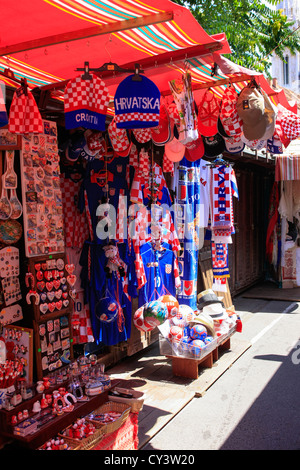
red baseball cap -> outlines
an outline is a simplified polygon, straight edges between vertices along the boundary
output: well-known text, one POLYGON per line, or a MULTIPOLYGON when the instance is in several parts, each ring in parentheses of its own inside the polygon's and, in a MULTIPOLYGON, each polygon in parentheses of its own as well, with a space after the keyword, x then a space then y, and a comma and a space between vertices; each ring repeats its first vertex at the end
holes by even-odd
POLYGON ((198 127, 200 134, 207 137, 216 135, 218 131, 218 119, 220 111, 220 101, 216 98, 214 94, 207 89, 198 107, 198 127))

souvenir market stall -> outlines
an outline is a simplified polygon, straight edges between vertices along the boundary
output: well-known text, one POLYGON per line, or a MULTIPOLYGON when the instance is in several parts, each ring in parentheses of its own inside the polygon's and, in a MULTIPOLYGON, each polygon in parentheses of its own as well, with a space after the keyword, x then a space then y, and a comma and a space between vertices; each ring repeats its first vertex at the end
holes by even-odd
POLYGON ((206 34, 187 9, 163 0, 158 11, 153 0, 142 5, 138 2, 110 2, 110 7, 91 8, 87 2, 75 12, 66 0, 63 10, 52 4, 36 0, 23 3, 15 19, 14 31, 8 28, 5 20, 13 13, 8 6, 3 11, 3 40, 0 49, 1 80, 0 144, 2 187, 0 206, 1 277, 0 390, 1 433, 30 448, 115 449, 126 441, 125 449, 137 449, 138 413, 143 405, 143 398, 134 390, 121 389, 105 369, 103 353, 118 348, 123 351, 135 351, 135 340, 147 346, 152 338, 159 339, 161 355, 172 358, 173 374, 197 379, 199 363, 211 368, 221 346, 229 348, 231 335, 242 330, 241 321, 227 298, 229 277, 228 250, 235 234, 233 202, 238 204, 239 192, 233 159, 248 147, 277 154, 279 145, 288 145, 286 123, 292 118, 298 126, 290 141, 299 136, 299 118, 283 93, 274 91, 262 75, 235 65, 223 56, 230 48, 223 34, 211 36, 206 34), (199 292, 199 252, 205 243, 211 246, 212 284, 199 292), (17 27, 29 13, 36 27, 34 34, 17 27), (49 19, 45 26, 39 21, 42 16, 49 19), (21 31, 16 41, 15 31, 21 31))

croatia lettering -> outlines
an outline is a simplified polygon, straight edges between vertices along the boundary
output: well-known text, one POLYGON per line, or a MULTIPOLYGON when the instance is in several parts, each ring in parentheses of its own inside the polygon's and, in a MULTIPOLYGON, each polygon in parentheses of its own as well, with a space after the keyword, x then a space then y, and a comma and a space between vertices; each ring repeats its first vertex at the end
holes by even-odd
POLYGON ((115 106, 117 111, 121 111, 132 110, 136 109, 137 110, 143 110, 156 111, 160 109, 160 101, 158 98, 144 97, 122 97, 118 99, 115 97, 115 106))

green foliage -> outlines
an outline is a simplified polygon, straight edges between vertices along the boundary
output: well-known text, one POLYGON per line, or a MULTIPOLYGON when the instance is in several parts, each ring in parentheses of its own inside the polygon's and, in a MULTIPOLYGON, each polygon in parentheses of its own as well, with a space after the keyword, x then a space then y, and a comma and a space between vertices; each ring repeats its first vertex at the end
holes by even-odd
POLYGON ((187 1, 181 0, 172 0, 177 3, 185 6, 189 8, 199 23, 208 34, 216 34, 224 31, 232 51, 229 58, 237 64, 262 72, 268 75, 271 64, 271 58, 274 51, 283 61, 285 48, 288 48, 292 54, 300 50, 300 29, 294 32, 292 28, 293 23, 289 22, 282 11, 273 9, 270 5, 276 5, 280 0, 268 0, 269 6, 258 0, 191 0, 187 1))

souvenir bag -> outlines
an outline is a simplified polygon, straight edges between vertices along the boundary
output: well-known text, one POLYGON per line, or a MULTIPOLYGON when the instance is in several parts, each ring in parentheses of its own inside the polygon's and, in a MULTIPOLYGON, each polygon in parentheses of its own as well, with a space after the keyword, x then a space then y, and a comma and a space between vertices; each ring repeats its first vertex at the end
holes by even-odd
POLYGON ((173 80, 169 82, 169 84, 174 100, 176 106, 178 111, 179 119, 179 126, 178 130, 179 136, 179 141, 184 144, 192 141, 198 139, 197 119, 191 83, 191 77, 190 73, 187 73, 182 76, 182 80, 173 80))
POLYGON ((15 91, 10 109, 9 115, 9 119, 8 128, 10 133, 15 134, 43 133, 43 124, 41 116, 34 98, 32 94, 28 89, 26 83, 15 91))

